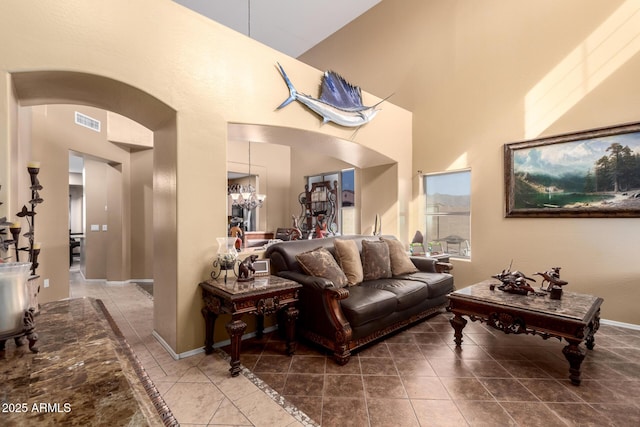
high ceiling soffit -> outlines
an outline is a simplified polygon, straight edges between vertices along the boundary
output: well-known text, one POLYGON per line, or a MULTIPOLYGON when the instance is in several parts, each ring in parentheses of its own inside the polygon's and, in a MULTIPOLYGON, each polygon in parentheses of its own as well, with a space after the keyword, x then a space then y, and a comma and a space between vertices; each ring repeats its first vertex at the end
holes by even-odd
POLYGON ((296 58, 380 2, 382 0, 324 0, 320 1, 296 0, 175 0, 173 1, 292 57, 296 58))

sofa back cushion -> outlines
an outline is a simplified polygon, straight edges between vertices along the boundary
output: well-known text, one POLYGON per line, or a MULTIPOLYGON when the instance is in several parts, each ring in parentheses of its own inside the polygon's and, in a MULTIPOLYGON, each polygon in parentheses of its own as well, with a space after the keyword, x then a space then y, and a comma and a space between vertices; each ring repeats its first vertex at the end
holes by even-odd
POLYGON ((334 242, 335 255, 338 263, 347 278, 349 286, 357 285, 363 281, 363 269, 359 250, 355 241, 351 240, 335 239, 334 242))
POLYGON ((331 280, 336 287, 344 287, 348 282, 347 278, 336 261, 331 253, 325 247, 319 247, 313 250, 301 253, 296 255, 296 259, 306 273, 312 276, 325 278, 331 280))
POLYGON ((364 281, 388 278, 392 277, 391 264, 390 265, 389 249, 386 243, 380 240, 371 241, 367 240, 362 240, 362 256, 363 278, 364 281))
POLYGON ((381 240, 385 242, 389 249, 390 263, 393 276, 397 276, 417 272, 418 270, 409 257, 409 256, 405 250, 403 245, 399 240, 381 237, 381 240))

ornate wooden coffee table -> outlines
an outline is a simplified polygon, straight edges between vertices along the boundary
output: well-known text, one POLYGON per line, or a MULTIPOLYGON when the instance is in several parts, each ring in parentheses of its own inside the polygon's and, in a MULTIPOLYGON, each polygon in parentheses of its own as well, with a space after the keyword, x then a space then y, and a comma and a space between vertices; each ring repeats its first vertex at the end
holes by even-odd
POLYGON ((460 347, 462 342, 462 331, 468 321, 461 316, 466 316, 473 321, 478 320, 506 333, 539 335, 546 339, 550 337, 563 338, 569 343, 563 349, 563 353, 570 365, 569 378, 574 385, 580 385, 580 369, 585 353, 579 346, 584 340, 589 351, 594 348, 594 335, 599 327, 600 309, 603 299, 595 296, 564 291, 561 300, 551 300, 549 296, 519 295, 490 289, 491 284, 499 285, 500 281, 490 279, 449 294, 449 310, 455 315, 450 321, 455 331, 455 344, 460 347))
POLYGON ((208 280, 199 284, 202 290, 205 305, 201 310, 205 320, 205 353, 210 355, 213 351, 213 340, 215 322, 218 315, 222 313, 231 314, 232 318, 226 325, 226 329, 230 337, 231 343, 231 352, 230 371, 232 376, 237 376, 240 371, 240 356, 241 338, 247 326, 241 319, 245 313, 257 315, 257 337, 261 336, 263 332, 263 324, 264 315, 274 313, 282 309, 285 314, 287 346, 287 354, 293 354, 296 346, 295 339, 295 324, 298 314, 295 304, 298 300, 298 291, 302 286, 297 282, 275 276, 265 277, 256 277, 254 281, 242 282, 232 278, 226 282, 221 278, 217 280, 208 280))

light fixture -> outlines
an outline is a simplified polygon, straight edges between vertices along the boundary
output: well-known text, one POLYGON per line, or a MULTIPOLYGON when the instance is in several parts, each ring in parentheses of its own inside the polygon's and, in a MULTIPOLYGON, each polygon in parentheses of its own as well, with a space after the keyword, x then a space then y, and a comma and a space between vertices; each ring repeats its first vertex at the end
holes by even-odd
POLYGON ((266 198, 266 195, 257 193, 255 188, 251 183, 251 143, 249 140, 249 158, 248 156, 249 171, 248 175, 249 183, 245 185, 239 184, 228 184, 228 194, 231 198, 233 206, 237 206, 249 210, 262 207, 263 204, 266 198))

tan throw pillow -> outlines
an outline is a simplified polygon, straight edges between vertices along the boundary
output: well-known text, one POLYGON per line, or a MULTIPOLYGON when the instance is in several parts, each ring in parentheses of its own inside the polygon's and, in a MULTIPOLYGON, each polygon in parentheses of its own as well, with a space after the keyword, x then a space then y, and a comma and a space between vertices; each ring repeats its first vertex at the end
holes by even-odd
POLYGON ((357 285, 363 281, 363 269, 359 251, 356 242, 353 240, 348 240, 336 239, 334 242, 335 254, 339 264, 347 278, 349 286, 357 285))
POLYGON ((399 240, 385 238, 381 237, 381 240, 386 243, 389 249, 391 268, 393 276, 397 276, 417 272, 418 270, 410 259, 404 248, 403 244, 399 240))
POLYGON ((327 249, 320 247, 311 251, 301 253, 295 256, 297 260, 307 274, 317 277, 322 277, 332 281, 336 287, 344 287, 347 283, 347 278, 339 266, 331 253, 327 249))
POLYGON ((366 240, 362 240, 362 253, 363 279, 365 281, 392 277, 388 247, 386 243, 380 240, 374 241, 366 240))

